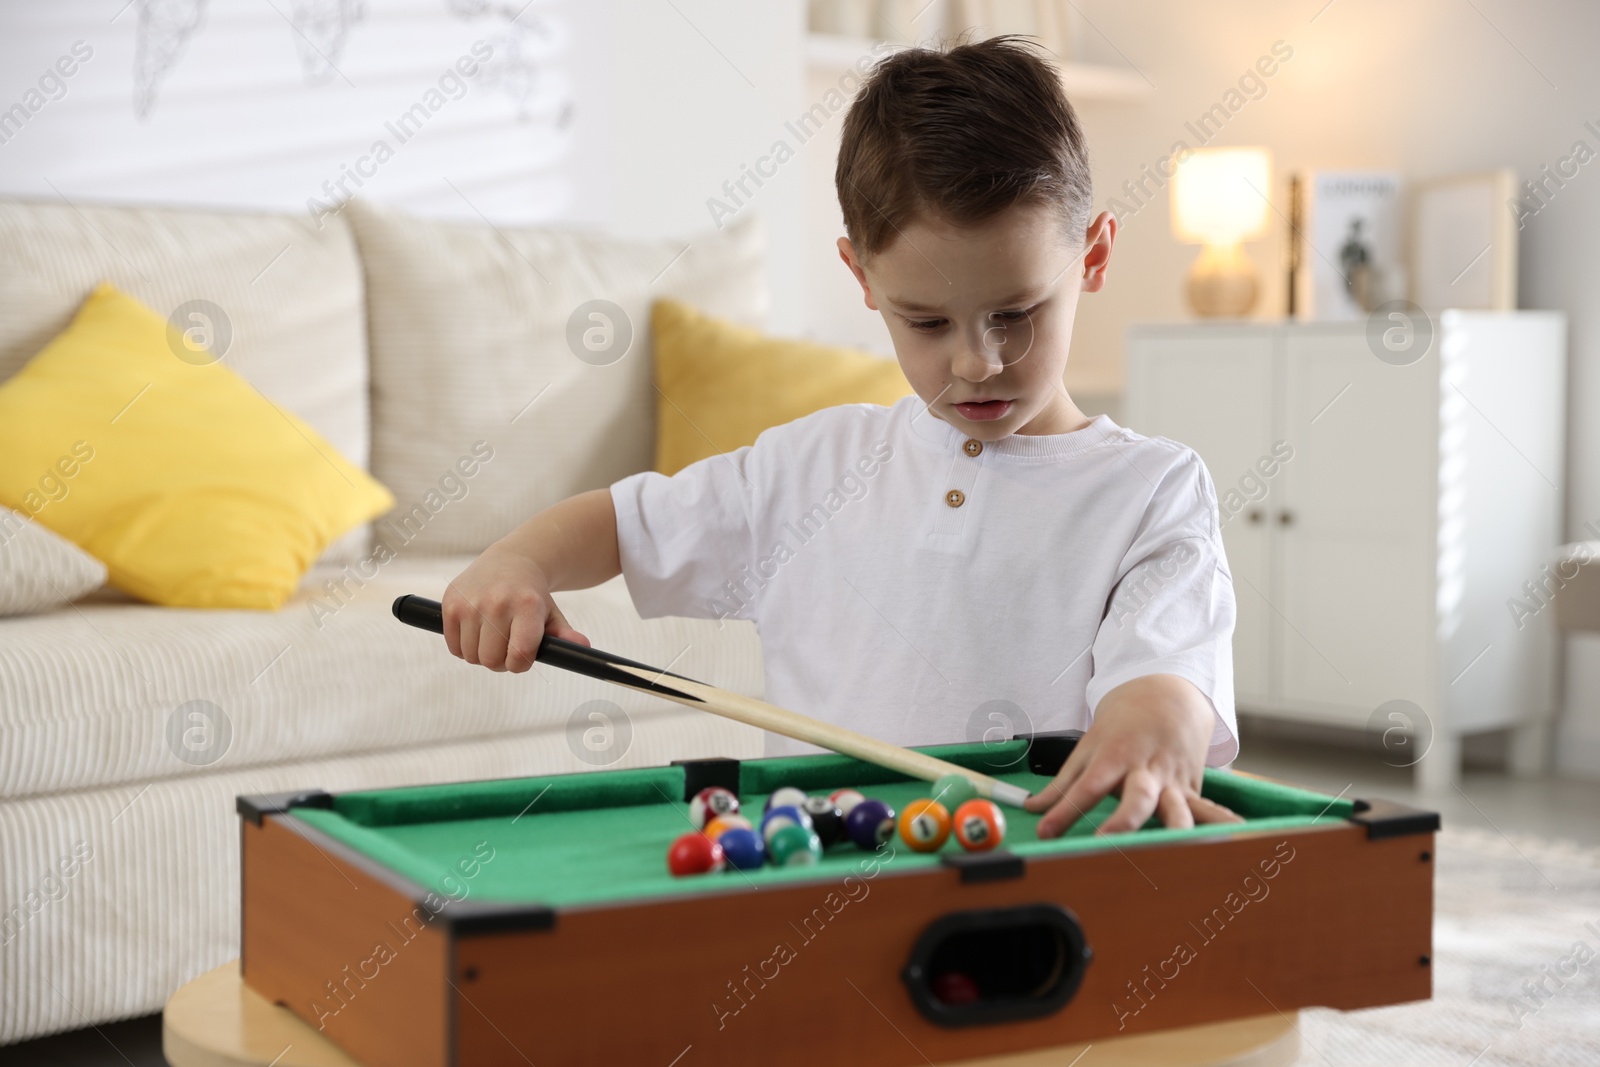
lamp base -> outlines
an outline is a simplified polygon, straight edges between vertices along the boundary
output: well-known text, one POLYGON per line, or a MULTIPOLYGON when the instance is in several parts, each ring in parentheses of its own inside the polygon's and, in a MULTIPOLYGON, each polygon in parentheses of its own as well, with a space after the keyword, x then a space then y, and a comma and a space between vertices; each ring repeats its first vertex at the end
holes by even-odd
POLYGON ((1258 273, 1253 263, 1238 244, 1224 247, 1206 246, 1189 271, 1187 282, 1187 296, 1192 311, 1203 317, 1243 317, 1254 307, 1259 294, 1258 273))

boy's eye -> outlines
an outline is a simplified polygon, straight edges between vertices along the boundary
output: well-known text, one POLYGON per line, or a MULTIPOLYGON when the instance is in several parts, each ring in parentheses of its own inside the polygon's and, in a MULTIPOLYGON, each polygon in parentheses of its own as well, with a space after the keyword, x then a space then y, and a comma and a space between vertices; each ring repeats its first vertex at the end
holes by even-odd
POLYGON ((939 319, 917 320, 905 319, 906 322, 912 329, 924 332, 931 332, 938 329, 945 324, 945 319, 939 319))
POLYGON ((1027 317, 1028 312, 1023 310, 1008 311, 991 313, 991 318, 997 320, 1010 323, 1020 322, 1027 317))

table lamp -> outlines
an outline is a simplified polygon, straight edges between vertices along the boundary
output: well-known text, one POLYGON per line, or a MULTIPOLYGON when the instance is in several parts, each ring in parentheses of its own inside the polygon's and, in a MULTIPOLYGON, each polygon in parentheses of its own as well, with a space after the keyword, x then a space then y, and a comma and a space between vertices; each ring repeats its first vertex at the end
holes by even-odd
POLYGON ((1265 148, 1198 149, 1179 165, 1171 185, 1172 229, 1177 240, 1205 246, 1189 271, 1186 294, 1193 310, 1202 317, 1243 316, 1254 306, 1260 288, 1257 269, 1241 247, 1241 242, 1264 234, 1268 218, 1270 181, 1270 154, 1265 148))

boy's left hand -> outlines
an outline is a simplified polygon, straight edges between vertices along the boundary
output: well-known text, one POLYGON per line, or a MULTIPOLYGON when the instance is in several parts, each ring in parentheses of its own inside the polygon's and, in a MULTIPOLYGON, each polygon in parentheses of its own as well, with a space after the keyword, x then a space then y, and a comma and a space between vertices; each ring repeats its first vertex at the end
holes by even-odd
POLYGON ((1108 693, 1097 707, 1094 721, 1052 783, 1027 800, 1026 811, 1047 813, 1036 828, 1040 839, 1059 836, 1108 795, 1117 794, 1121 802, 1096 832, 1103 834, 1136 830, 1157 812, 1168 828, 1187 828, 1199 823, 1243 821, 1236 813, 1199 795, 1206 757, 1211 742, 1214 715, 1209 702, 1189 680, 1168 673, 1135 678, 1108 693))

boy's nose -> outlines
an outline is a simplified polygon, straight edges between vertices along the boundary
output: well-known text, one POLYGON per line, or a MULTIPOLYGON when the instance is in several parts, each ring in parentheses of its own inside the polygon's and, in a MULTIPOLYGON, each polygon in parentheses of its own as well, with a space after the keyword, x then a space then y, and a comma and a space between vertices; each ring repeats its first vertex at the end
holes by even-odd
POLYGON ((1004 363, 999 352, 985 345, 979 336, 962 345, 953 363, 952 372, 966 380, 976 382, 987 380, 1000 373, 1004 368, 1004 363))

